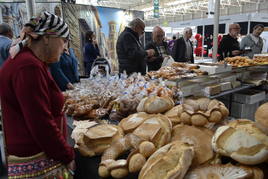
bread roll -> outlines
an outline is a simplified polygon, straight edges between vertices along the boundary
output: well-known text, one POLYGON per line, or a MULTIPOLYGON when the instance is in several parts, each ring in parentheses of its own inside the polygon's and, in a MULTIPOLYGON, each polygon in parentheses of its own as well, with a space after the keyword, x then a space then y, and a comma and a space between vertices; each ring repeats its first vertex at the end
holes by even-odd
POLYGON ((155 146, 152 142, 146 141, 142 142, 139 146, 139 152, 146 158, 147 158, 152 155, 155 151, 156 150, 155 146))
POLYGON ((182 105, 178 105, 174 107, 165 113, 165 117, 166 115, 171 121, 173 125, 180 123, 181 121, 180 117, 179 117, 183 110, 182 107, 182 105))
POLYGON ((145 163, 146 163, 146 159, 145 158, 142 154, 138 153, 137 153, 132 156, 131 157, 129 161, 128 166, 129 172, 133 173, 136 172, 140 171, 140 170, 145 163))
POLYGON ((159 149, 150 157, 142 168, 139 174, 139 179, 169 179, 174 178, 179 179, 183 179, 184 176, 188 169, 191 164, 192 160, 194 156, 194 150, 192 146, 188 144, 179 142, 180 141, 175 141, 173 142, 168 144, 164 146, 159 149))
POLYGON ((191 123, 196 126, 203 126, 207 124, 208 120, 204 115, 199 114, 195 114, 191 116, 191 123))

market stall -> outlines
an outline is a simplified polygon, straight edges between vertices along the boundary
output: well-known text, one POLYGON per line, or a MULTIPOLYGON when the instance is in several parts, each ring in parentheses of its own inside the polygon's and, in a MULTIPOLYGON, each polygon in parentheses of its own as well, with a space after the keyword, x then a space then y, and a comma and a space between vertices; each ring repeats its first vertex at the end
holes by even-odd
POLYGON ((247 178, 263 178, 267 177, 265 161, 268 161, 267 148, 267 129, 259 126, 259 120, 266 124, 266 120, 262 118, 265 106, 258 109, 259 105, 267 101, 266 92, 263 88, 247 94, 243 91, 267 83, 267 66, 264 60, 257 59, 249 63, 243 58, 226 59, 225 63, 191 65, 175 63, 168 67, 163 67, 158 71, 149 73, 145 76, 137 75, 129 76, 111 76, 107 78, 98 77, 94 79, 85 80, 76 86, 76 90, 66 92, 65 112, 69 115, 68 124, 77 154, 77 159, 78 168, 76 174, 77 178, 169 178, 177 174, 181 178, 192 178, 196 175, 205 176, 213 175, 222 178, 226 175, 230 178, 242 177, 247 178), (233 120, 240 119, 249 105, 257 106, 247 114, 254 114, 243 117, 252 120, 233 120))

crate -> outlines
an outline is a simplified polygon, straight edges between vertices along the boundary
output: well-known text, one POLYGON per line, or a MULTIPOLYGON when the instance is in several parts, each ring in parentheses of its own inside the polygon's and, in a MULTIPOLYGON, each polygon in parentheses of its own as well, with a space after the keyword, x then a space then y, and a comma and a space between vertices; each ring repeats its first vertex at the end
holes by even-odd
POLYGON ((254 120, 254 116, 256 111, 259 106, 259 102, 252 104, 244 104, 236 102, 232 102, 231 107, 231 116, 237 118, 247 119, 254 120))
POLYGON ((261 101, 265 100, 266 96, 265 92, 263 91, 251 89, 247 89, 242 91, 241 91, 233 94, 232 101, 235 102, 246 104, 254 104, 261 101))

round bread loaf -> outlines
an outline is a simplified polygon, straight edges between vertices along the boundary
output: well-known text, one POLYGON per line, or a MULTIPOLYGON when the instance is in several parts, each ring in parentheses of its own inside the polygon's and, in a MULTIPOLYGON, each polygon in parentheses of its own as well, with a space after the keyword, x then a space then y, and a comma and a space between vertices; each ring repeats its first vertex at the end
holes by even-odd
POLYGON ((228 156, 232 158, 242 164, 251 165, 262 163, 268 159, 268 138, 259 128, 255 127, 254 122, 247 120, 237 120, 230 123, 229 125, 220 127, 217 129, 212 139, 212 145, 214 150, 219 153, 223 155, 228 156))
POLYGON ((258 127, 264 132, 267 134, 268 134, 268 103, 265 103, 263 104, 259 107, 255 113, 255 121, 258 123, 257 127, 258 127))

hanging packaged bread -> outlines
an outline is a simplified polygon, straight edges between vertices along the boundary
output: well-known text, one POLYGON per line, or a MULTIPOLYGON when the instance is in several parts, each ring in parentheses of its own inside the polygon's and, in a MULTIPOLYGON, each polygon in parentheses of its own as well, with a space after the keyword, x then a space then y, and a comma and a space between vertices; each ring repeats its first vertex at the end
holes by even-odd
POLYGON ((212 146, 215 152, 219 153, 222 155, 230 157, 235 160, 242 164, 250 165, 254 165, 259 164, 268 160, 268 136, 263 133, 260 129, 256 127, 253 121, 247 120, 235 120, 226 125, 218 128, 215 133, 212 139, 212 146))
POLYGON ((90 127, 85 131, 80 136, 76 141, 76 145, 81 154, 81 155, 91 157, 96 155, 100 155, 108 148, 109 148, 112 143, 117 140, 123 137, 124 134, 122 129, 118 126, 110 124, 97 124, 90 127))
POLYGON ((159 149, 149 157, 145 164, 142 168, 139 174, 139 179, 170 179, 174 178, 179 179, 183 179, 187 171, 191 164, 192 160, 194 156, 194 150, 192 146, 186 143, 183 143, 178 141, 174 141, 174 142, 168 144, 164 146, 159 149))

